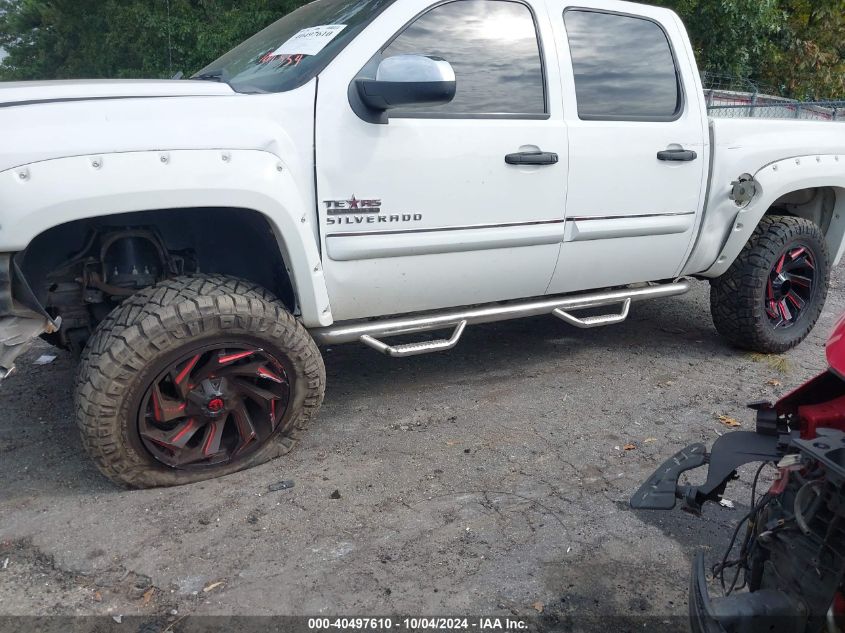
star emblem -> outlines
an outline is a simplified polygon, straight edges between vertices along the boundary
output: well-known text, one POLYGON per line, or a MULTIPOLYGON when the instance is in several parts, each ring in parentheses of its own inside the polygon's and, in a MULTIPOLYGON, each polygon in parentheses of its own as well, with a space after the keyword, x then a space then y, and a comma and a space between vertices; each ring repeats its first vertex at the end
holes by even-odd
POLYGON ((352 209, 358 209, 359 207, 359 201, 355 198, 354 193, 352 197, 348 202, 349 202, 349 208, 352 209))

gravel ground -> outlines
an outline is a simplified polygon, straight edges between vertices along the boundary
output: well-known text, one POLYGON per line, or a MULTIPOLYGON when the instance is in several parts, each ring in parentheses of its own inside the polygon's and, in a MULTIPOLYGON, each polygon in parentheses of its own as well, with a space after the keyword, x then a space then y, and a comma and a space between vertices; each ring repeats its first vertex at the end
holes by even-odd
POLYGON ((626 324, 582 332, 549 317, 469 328, 457 350, 396 361, 356 344, 325 350, 329 387, 321 416, 292 456, 219 480, 171 489, 126 492, 103 479, 83 453, 72 418, 72 358, 40 344, 20 360, 18 373, 3 384, 0 428, 0 615, 148 615, 175 632, 183 615, 492 614, 533 616, 535 625, 546 630, 588 629, 584 616, 619 616, 616 630, 679 629, 685 613, 690 563, 702 548, 712 560, 720 553, 748 501, 748 473, 727 491, 737 508, 707 507, 702 519, 682 513, 631 512, 627 499, 659 463, 689 442, 711 442, 728 430, 718 417, 725 414, 753 427, 748 401, 776 398, 824 368, 824 341, 845 304, 839 267, 822 320, 804 345, 783 356, 758 356, 728 348, 710 323, 705 282, 683 297, 636 305, 626 324), (268 485, 293 479, 294 488, 269 493, 268 485), (34 364, 39 355, 59 354, 48 366, 34 364))

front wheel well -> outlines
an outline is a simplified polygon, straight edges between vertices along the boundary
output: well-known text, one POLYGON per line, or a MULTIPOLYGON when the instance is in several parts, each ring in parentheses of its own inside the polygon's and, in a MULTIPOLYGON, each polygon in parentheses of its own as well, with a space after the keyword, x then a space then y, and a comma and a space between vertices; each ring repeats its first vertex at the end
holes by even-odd
POLYGON ((34 238, 23 252, 16 255, 16 261, 39 302, 54 316, 63 316, 63 329, 50 340, 64 347, 80 348, 101 319, 124 298, 145 287, 167 278, 190 273, 215 273, 245 279, 261 286, 276 295, 292 313, 297 309, 295 293, 278 238, 266 217, 258 211, 236 208, 187 208, 150 210, 82 219, 53 227, 34 238))

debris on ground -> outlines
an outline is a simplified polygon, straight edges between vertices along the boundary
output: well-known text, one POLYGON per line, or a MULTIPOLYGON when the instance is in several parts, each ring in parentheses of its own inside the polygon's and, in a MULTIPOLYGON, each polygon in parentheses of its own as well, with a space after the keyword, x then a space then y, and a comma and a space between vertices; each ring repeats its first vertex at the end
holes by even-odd
POLYGON ((285 480, 269 485, 267 489, 271 492, 286 490, 294 487, 294 480, 285 480))
POLYGON ((536 601, 538 602, 535 602, 531 605, 533 609, 537 611, 538 613, 542 613, 544 609, 544 603, 540 601, 536 601))
POLYGON ((734 503, 731 500, 722 498, 724 499, 720 499, 719 504, 723 507, 730 509, 734 509, 735 507, 734 503))
POLYGON ((330 498, 336 500, 341 499, 341 495, 340 491, 336 489, 331 493, 330 498))
POLYGON ((56 360, 57 356, 53 355, 43 355, 34 361, 34 365, 47 365, 51 363, 56 360))
POLYGON ((219 581, 206 585, 203 589, 203 593, 208 593, 224 585, 224 581, 219 581))
POLYGON ((765 363, 773 369, 782 374, 787 374, 790 370, 790 364, 788 358, 777 355, 757 353, 755 352, 750 354, 751 359, 755 362, 760 362, 765 363))
POLYGON ((726 415, 718 415, 718 420, 726 426, 731 427, 738 427, 742 426, 741 422, 734 418, 726 415))

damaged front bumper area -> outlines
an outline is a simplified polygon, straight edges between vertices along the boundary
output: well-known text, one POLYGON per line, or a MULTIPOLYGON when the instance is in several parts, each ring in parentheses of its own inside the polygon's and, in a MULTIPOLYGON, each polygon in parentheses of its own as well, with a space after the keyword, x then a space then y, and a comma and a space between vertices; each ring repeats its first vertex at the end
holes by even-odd
POLYGON ((711 599, 707 584, 703 551, 696 556, 691 577, 689 604, 691 633, 806 633, 807 618, 803 616, 804 607, 790 596, 783 592, 771 589, 763 589, 753 592, 746 592, 711 599))
POLYGON ((0 380, 5 379, 14 372, 16 359, 42 334, 56 332, 60 326, 60 320, 51 318, 40 304, 15 263, 13 254, 5 253, 0 255, 0 380))

